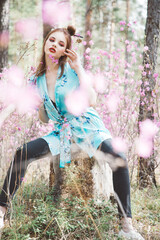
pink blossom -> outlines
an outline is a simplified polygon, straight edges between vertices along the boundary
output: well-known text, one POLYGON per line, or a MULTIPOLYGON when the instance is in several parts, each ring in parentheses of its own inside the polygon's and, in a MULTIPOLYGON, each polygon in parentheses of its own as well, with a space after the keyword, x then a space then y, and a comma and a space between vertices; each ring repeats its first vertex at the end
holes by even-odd
POLYGON ((30 39, 28 40, 37 39, 40 35, 40 27, 39 27, 40 25, 38 20, 32 18, 28 19, 30 18, 26 19, 21 19, 20 21, 16 22, 15 26, 15 30, 21 34, 23 38, 27 40, 30 39))
POLYGON ((142 137, 140 137, 136 142, 136 150, 137 154, 141 157, 146 158, 150 157, 151 153, 152 155, 153 144, 151 140, 146 139, 142 137))
POLYGON ((107 107, 109 112, 116 112, 118 105, 118 104, 120 100, 118 95, 114 93, 112 93, 109 95, 108 96, 106 104, 107 107))
POLYGON ((94 89, 97 91, 95 92, 102 93, 105 91, 106 87, 106 82, 103 74, 101 73, 97 73, 94 77, 94 81, 93 85, 94 83, 94 89))
POLYGON ((142 70, 145 68, 141 65, 139 65, 139 69, 142 70))
POLYGON ((99 49, 98 52, 99 54, 107 56, 108 55, 107 51, 105 51, 101 49, 99 49))
POLYGON ((81 88, 78 88, 80 89, 74 91, 67 95, 66 100, 65 98, 65 103, 69 112, 74 115, 77 116, 81 115, 82 113, 86 111, 87 107, 89 106, 88 97, 88 96, 85 90, 81 88))
POLYGON ((88 36, 91 37, 91 31, 88 30, 87 33, 88 36))
POLYGON ((124 140, 125 139, 119 138, 121 137, 117 137, 112 139, 112 143, 113 149, 116 150, 114 151, 118 153, 121 152, 126 152, 127 148, 127 146, 124 140))
POLYGON ((148 49, 148 46, 144 46, 144 51, 148 51, 149 47, 148 49))
POLYGON ((60 2, 49 0, 47 1, 43 1, 42 12, 42 17, 44 22, 50 24, 52 26, 57 25, 55 24, 65 23, 69 21, 71 17, 71 11, 70 4, 67 2, 60 2))
POLYGON ((5 74, 4 74, 8 81, 16 86, 22 86, 24 83, 24 74, 23 70, 19 67, 15 65, 14 65, 11 67, 6 71, 5 70, 5 74))
POLYGON ((89 45, 93 45, 94 44, 93 40, 90 40, 89 43, 89 45))
POLYGON ((24 176, 23 178, 22 176, 21 181, 26 182, 27 182, 27 180, 24 176))
POLYGON ((149 68, 150 66, 151 65, 147 63, 145 66, 147 67, 145 68, 149 68))
POLYGON ((90 53, 91 50, 92 49, 88 47, 85 52, 86 54, 90 53))
POLYGON ((52 61, 52 63, 54 63, 58 64, 59 63, 58 59, 56 59, 51 55, 49 55, 49 57, 52 61))
POLYGON ((147 119, 146 120, 140 123, 140 135, 147 139, 149 139, 153 138, 156 134, 158 130, 158 129, 155 123, 154 124, 151 120, 147 119))
POLYGON ((36 108, 40 103, 41 102, 40 97, 36 89, 29 85, 27 86, 17 86, 10 82, 6 83, 2 82, 0 85, 0 100, 7 106, 9 106, 11 104, 15 105, 16 108, 19 113, 27 113, 32 110, 36 108))
POLYGON ((89 60, 92 58, 88 55, 85 55, 85 57, 88 61, 89 60))
POLYGON ((84 41, 81 43, 85 46, 88 44, 86 43, 88 42, 84 41))
POLYGON ((100 60, 100 56, 97 56, 96 59, 99 60, 100 60))
POLYGON ((124 31, 124 28, 122 27, 121 26, 120 31, 124 31))
POLYGON ((130 43, 129 40, 125 40, 125 44, 129 44, 130 43))
POLYGON ((121 25, 125 25, 127 23, 124 21, 120 21, 119 24, 121 25))
POLYGON ((144 71, 142 72, 142 76, 146 76, 147 73, 144 71))
POLYGON ((154 78, 158 78, 158 73, 154 73, 153 76, 154 78))
POLYGON ((7 47, 9 43, 9 32, 7 31, 2 31, 0 34, 0 48, 7 48, 7 47))

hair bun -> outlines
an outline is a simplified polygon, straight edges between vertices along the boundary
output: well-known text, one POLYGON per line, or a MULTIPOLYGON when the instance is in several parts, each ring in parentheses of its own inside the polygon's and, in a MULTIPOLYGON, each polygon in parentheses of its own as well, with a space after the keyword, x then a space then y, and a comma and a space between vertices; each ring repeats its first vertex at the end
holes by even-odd
POLYGON ((73 36, 75 34, 76 30, 73 26, 69 25, 67 28, 68 31, 71 36, 73 36))

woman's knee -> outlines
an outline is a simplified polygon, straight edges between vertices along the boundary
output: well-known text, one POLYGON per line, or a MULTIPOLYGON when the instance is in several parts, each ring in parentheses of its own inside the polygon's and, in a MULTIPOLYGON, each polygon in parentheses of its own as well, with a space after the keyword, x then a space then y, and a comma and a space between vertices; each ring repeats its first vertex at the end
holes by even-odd
POLYGON ((110 154, 116 158, 122 158, 127 164, 127 161, 125 153, 121 152, 116 152, 113 147, 112 144, 112 139, 107 139, 103 141, 101 147, 101 152, 102 150, 105 154, 106 153, 110 154))

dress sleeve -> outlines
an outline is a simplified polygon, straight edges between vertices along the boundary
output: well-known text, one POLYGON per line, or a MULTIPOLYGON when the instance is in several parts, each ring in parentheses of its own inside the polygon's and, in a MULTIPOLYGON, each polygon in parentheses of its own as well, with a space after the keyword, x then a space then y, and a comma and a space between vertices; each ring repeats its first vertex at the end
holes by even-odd
POLYGON ((68 79, 71 80, 76 88, 79 87, 80 84, 78 76, 76 72, 74 72, 76 71, 72 69, 68 63, 68 72, 67 70, 68 79))

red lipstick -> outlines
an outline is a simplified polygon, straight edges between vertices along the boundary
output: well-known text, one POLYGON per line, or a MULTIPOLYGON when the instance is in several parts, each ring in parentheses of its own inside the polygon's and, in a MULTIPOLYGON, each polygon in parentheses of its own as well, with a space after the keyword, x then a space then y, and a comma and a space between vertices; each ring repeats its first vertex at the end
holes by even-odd
POLYGON ((50 52, 55 53, 57 51, 53 48, 49 48, 49 50, 50 52))

